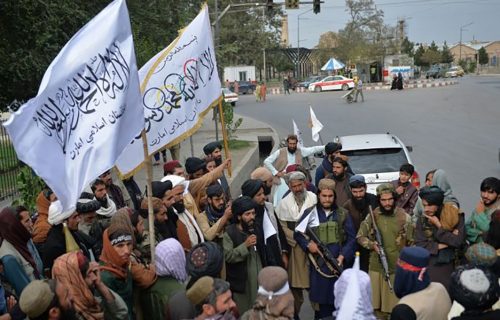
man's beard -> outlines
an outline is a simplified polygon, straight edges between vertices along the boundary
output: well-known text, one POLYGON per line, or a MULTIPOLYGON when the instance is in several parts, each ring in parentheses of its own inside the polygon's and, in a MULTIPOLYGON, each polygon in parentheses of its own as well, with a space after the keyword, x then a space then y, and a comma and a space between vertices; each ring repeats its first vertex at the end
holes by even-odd
POLYGON ((214 159, 216 166, 217 166, 221 165, 223 161, 222 162, 222 157, 217 157, 219 158, 214 158, 214 159))
POLYGON ((176 202, 172 205, 175 210, 179 213, 183 213, 185 210, 185 208, 183 200, 176 202))
POLYGON ((335 181, 339 181, 343 180, 345 176, 345 172, 338 174, 334 172, 332 174, 333 178, 335 181))
POLYGON ((242 229, 245 233, 250 234, 254 234, 255 232, 255 220, 250 220, 248 223, 242 220, 240 221, 242 229))
POLYGON ((270 194, 271 192, 271 187, 268 186, 267 183, 264 183, 263 185, 264 193, 266 196, 270 194))
POLYGON ((495 199, 491 200, 486 198, 482 198, 483 202, 483 203, 485 206, 489 206, 493 204, 497 199, 495 199))
POLYGON ((293 193, 294 197, 295 200, 297 204, 298 204, 300 208, 304 202, 306 198, 307 192, 306 190, 301 191, 303 192, 297 193, 293 193))
POLYGON ((290 147, 287 147, 289 153, 294 154, 296 152, 296 148, 291 149, 290 147))
POLYGON ((389 210, 386 210, 380 203, 379 207, 382 214, 387 215, 392 215, 396 206, 396 205, 395 201, 394 203, 389 210))
POLYGON ((95 197, 98 202, 100 203, 101 207, 106 208, 108 207, 107 195, 106 197, 106 194, 103 198, 99 198, 95 197))
POLYGON ((360 211, 364 210, 366 207, 366 202, 367 204, 366 197, 359 199, 353 197, 352 200, 352 202, 355 208, 360 211))
POLYGON ((225 206, 224 204, 219 208, 217 208, 209 204, 208 206, 210 207, 211 211, 216 213, 220 215, 222 215, 223 214, 225 210, 225 206))

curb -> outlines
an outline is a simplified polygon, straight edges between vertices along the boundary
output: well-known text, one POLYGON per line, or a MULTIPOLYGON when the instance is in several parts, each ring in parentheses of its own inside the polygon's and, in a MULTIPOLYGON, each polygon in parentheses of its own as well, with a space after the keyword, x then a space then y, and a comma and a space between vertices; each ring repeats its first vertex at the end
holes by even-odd
MULTIPOLYGON (((451 85, 455 85, 460 82, 456 80, 446 81, 441 81, 423 80, 416 83, 405 84, 404 89, 424 88, 439 87, 447 86, 451 85)), ((390 85, 382 84, 377 84, 375 85, 368 85, 364 86, 363 90, 367 91, 376 90, 390 90, 390 85)), ((272 95, 283 94, 283 88, 269 88, 268 93, 272 95)), ((311 93, 305 88, 300 87, 295 89, 294 93, 311 93)))

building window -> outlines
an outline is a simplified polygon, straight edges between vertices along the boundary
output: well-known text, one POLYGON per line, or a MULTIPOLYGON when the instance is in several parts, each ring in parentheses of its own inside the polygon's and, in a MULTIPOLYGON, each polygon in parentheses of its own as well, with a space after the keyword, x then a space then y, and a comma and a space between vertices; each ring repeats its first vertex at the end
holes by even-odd
POLYGON ((492 56, 491 59, 491 66, 496 66, 497 64, 497 56, 492 56))

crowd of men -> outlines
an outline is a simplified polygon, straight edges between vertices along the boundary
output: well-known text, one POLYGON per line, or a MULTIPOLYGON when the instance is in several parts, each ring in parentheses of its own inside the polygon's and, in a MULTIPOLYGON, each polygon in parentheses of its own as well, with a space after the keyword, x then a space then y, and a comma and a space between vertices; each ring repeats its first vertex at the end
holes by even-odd
POLYGON ((479 187, 479 201, 467 220, 443 170, 432 170, 426 176, 425 186, 419 189, 412 183, 413 167, 410 163, 401 165, 399 179, 378 185, 375 195, 368 193, 364 176, 355 174, 339 143, 330 142, 324 146, 300 147, 296 136, 288 135, 286 147, 276 150, 245 181, 237 194, 232 194, 224 172, 232 159, 223 160, 221 143, 214 142, 204 146, 202 158, 190 157, 182 164, 177 160, 165 161, 163 178, 145 192, 151 196, 154 216, 154 235, 148 232, 148 201, 132 178, 123 181, 114 181, 109 170, 98 177, 81 196, 74 211, 64 212, 55 194, 48 188, 39 191, 35 216, 24 207, 6 207, 0 213, 0 258, 1 262, 0 319, 299 319, 306 292, 316 319, 449 319, 500 319, 499 303, 500 249, 500 180, 494 177, 485 178, 479 187), (314 182, 302 164, 303 158, 318 152, 324 152, 323 160, 316 170, 314 182))

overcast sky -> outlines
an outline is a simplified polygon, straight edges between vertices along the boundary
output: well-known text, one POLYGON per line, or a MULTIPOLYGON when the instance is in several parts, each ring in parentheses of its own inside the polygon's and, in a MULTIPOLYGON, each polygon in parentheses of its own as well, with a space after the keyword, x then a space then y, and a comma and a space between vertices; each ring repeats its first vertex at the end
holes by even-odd
MULTIPOLYGON (((466 42, 474 39, 484 41, 500 40, 500 0, 375 0, 378 9, 384 10, 384 23, 395 26, 399 18, 406 18, 406 31, 410 41, 418 43, 423 42, 430 44, 433 40, 437 43, 442 43, 446 40, 449 45, 458 43, 460 39, 460 27, 472 22, 470 26, 463 28, 462 41, 466 42)), ((336 32, 344 27, 349 18, 344 0, 322 0, 326 3, 321 4, 321 11, 318 15, 306 10, 312 9, 312 4, 301 4, 299 10, 287 10, 289 21, 289 39, 292 47, 297 47, 297 15, 300 14, 300 47, 312 48, 318 43, 320 34, 329 31, 336 32)))

